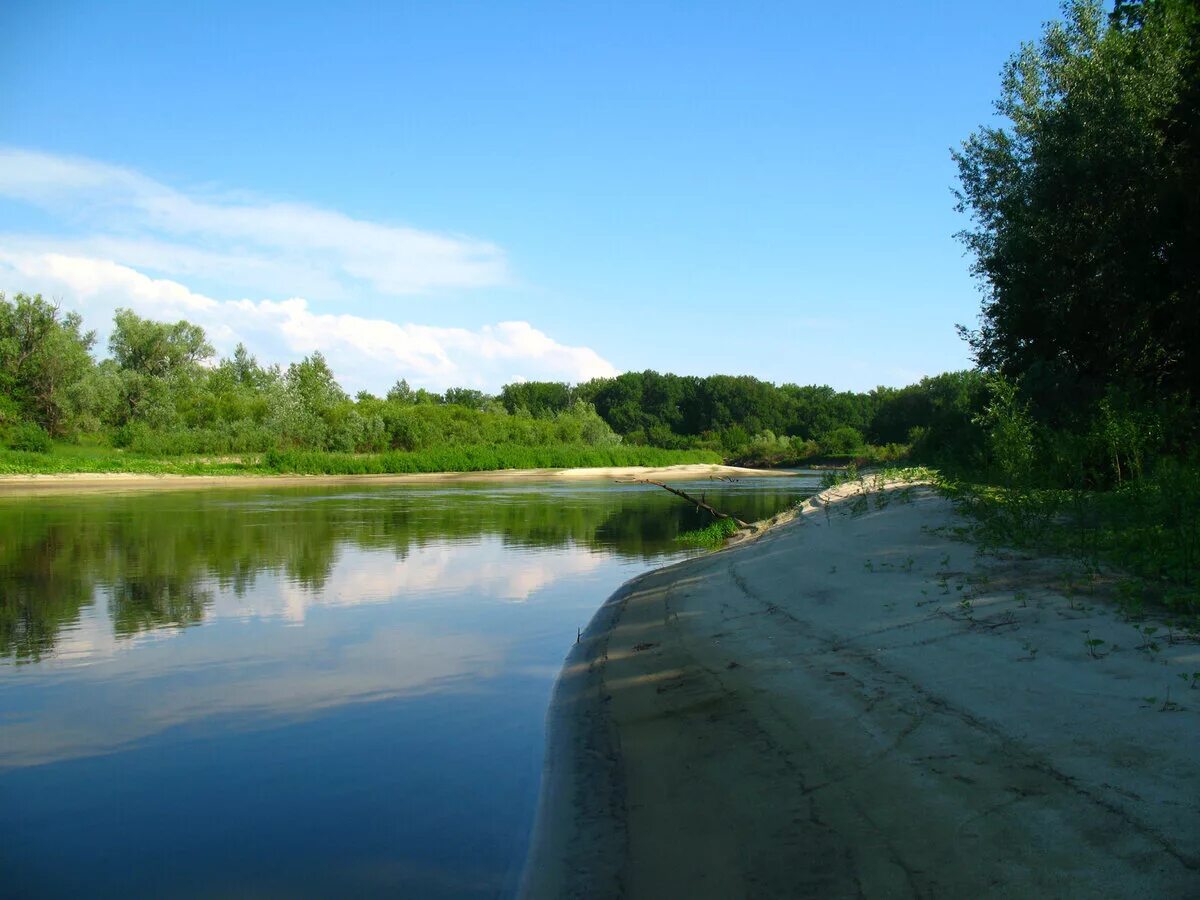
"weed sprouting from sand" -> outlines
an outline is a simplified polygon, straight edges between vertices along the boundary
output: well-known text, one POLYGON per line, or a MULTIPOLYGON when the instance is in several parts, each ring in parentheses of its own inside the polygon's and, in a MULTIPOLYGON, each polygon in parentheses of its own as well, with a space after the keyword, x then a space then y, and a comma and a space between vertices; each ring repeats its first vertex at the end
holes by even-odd
MULTIPOLYGON (((1106 643, 1103 639, 1096 638, 1092 638, 1090 630, 1084 630, 1085 639, 1084 643, 1088 653, 1094 659, 1100 659, 1109 654, 1101 651, 1106 643)), ((1112 652, 1111 648, 1108 652, 1112 652)))
POLYGON ((1156 658, 1161 649, 1160 645, 1153 639, 1153 635, 1159 631, 1158 627, 1150 625, 1135 628, 1144 639, 1142 643, 1136 649, 1146 652, 1152 659, 1156 658))
POLYGON ((1166 690, 1165 697, 1162 704, 1159 708, 1159 712, 1176 712, 1181 711, 1185 708, 1183 706, 1171 700, 1170 693, 1170 687, 1168 686, 1166 690))

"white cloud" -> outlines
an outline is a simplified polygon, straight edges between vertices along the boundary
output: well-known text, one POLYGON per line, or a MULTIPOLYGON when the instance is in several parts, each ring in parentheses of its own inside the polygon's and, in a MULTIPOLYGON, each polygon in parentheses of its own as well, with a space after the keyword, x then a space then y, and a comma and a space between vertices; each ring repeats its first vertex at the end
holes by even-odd
POLYGON ((114 309, 125 306, 144 316, 162 320, 185 318, 205 327, 220 352, 228 354, 239 340, 266 361, 290 361, 321 350, 347 389, 383 391, 401 376, 414 384, 440 389, 450 386, 471 386, 493 390, 517 377, 575 381, 616 374, 615 368, 591 348, 561 344, 524 321, 509 321, 470 329, 408 324, 351 315, 314 312, 306 299, 264 300, 218 300, 193 291, 177 281, 153 277, 110 260, 47 252, 13 251, 0 244, 0 290, 22 290, 67 299, 84 314, 86 324, 101 331, 102 342, 114 309))
POLYGON ((99 257, 177 277, 217 272, 241 290, 318 294, 328 299, 344 297, 354 287, 365 286, 381 294, 405 295, 443 288, 471 288, 502 284, 509 279, 503 250, 486 241, 352 218, 342 213, 301 204, 259 200, 225 194, 185 193, 128 169, 82 159, 71 159, 12 148, 0 148, 0 195, 47 210, 86 233, 72 238, 0 235, 1 246, 44 252, 55 250, 99 257))

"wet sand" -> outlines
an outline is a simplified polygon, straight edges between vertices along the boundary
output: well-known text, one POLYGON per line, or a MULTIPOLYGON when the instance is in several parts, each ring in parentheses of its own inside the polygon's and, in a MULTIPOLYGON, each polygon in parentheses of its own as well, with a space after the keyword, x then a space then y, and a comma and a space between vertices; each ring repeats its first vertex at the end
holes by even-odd
POLYGON ((525 898, 1200 897, 1200 695, 1177 676, 1200 670, 1200 645, 1157 632, 1161 652, 1136 649, 1145 640, 1105 602, 1102 591, 1063 594, 1068 561, 1007 554, 984 555, 952 532, 962 522, 949 502, 926 486, 894 485, 871 497, 845 486, 811 501, 801 514, 735 547, 647 574, 627 584, 603 606, 566 662, 550 713, 543 793, 522 889, 525 898))

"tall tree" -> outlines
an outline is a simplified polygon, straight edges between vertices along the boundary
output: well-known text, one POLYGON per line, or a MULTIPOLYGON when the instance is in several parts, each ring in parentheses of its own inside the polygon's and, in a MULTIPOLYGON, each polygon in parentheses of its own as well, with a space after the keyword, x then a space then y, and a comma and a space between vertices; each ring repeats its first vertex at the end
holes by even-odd
POLYGON ((71 430, 76 409, 74 390, 94 364, 90 352, 95 340, 94 332, 83 332, 80 314, 72 312, 62 316, 57 306, 36 295, 16 294, 11 302, 0 292, 0 422, 5 418, 33 421, 54 436, 62 436, 71 430))
POLYGON ((121 368, 154 377, 169 377, 192 365, 209 358, 215 353, 207 341, 203 327, 181 320, 173 324, 141 318, 128 309, 118 309, 114 317, 114 328, 109 341, 110 352, 121 368))
POLYGON ((1197 389, 1196 290, 1196 182, 1181 183, 1182 172, 1196 172, 1194 105, 1197 14, 1194 0, 1141 0, 1119 3, 1107 19, 1097 0, 1075 0, 1064 5, 1065 21, 1049 24, 1040 42, 1024 45, 1005 67, 1002 94, 995 107, 1006 124, 979 129, 954 155, 960 174, 959 209, 973 214, 973 226, 963 234, 985 293, 979 330, 965 332, 979 365, 1022 380, 1044 415, 1063 419, 1080 400, 1096 399, 1114 382, 1153 395, 1197 389), (1183 191, 1184 203, 1163 202, 1183 191))

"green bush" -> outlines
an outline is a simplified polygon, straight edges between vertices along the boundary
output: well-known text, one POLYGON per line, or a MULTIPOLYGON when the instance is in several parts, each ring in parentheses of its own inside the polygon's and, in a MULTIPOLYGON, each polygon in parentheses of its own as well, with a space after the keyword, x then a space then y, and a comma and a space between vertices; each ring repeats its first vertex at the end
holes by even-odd
POLYGON ((29 452, 45 453, 50 451, 52 444, 50 436, 43 428, 36 424, 27 422, 15 425, 8 430, 5 439, 5 443, 10 449, 29 452))
POLYGON ((864 446, 863 434, 851 426, 845 425, 827 431, 818 440, 822 452, 829 455, 853 454, 864 446))

